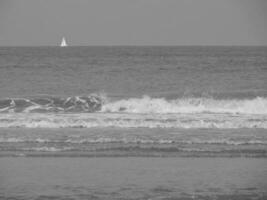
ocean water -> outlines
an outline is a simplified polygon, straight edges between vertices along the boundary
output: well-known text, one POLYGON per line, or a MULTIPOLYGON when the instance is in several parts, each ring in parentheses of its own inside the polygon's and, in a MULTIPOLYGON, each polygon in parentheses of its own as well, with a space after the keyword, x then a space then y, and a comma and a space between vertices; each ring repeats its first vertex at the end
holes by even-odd
MULTIPOLYGON (((260 165, 261 177, 253 181, 249 187, 244 183, 233 183, 237 189, 229 191, 225 188, 231 187, 231 181, 223 180, 216 190, 210 190, 210 185, 206 187, 204 183, 199 188, 189 184, 191 190, 181 189, 177 194, 173 189, 178 180, 165 176, 168 170, 176 170, 180 173, 184 168, 168 168, 156 171, 165 178, 159 187, 168 188, 157 190, 158 185, 149 185, 144 186, 142 195, 137 195, 139 188, 130 184, 140 184, 135 180, 147 165, 158 164, 164 168, 164 164, 175 165, 184 159, 199 159, 193 162, 194 165, 201 164, 204 160, 230 163, 233 158, 252 166, 265 162, 267 155, 267 47, 206 47, 202 46, 174 47, 134 47, 101 47, 0 47, 0 172, 5 171, 14 162, 21 176, 17 183, 16 176, 5 177, 12 184, 8 187, 1 180, 0 191, 1 197, 20 199, 67 199, 82 199, 82 193, 87 193, 84 199, 97 190, 83 190, 89 182, 81 182, 81 189, 68 182, 60 183, 60 187, 71 188, 74 192, 65 197, 64 190, 49 197, 31 193, 35 189, 31 183, 35 181, 36 174, 26 175, 27 169, 43 161, 50 163, 52 171, 58 167, 58 159, 68 163, 78 158, 86 166, 87 160, 101 159, 105 166, 110 159, 114 163, 129 159, 133 162, 142 162, 131 174, 127 192, 118 189, 123 187, 123 182, 118 183, 116 196, 109 189, 98 188, 105 196, 96 195, 91 199, 112 199, 125 198, 132 199, 167 198, 194 199, 196 191, 201 190, 197 199, 232 199, 264 199, 267 190, 263 184, 267 177, 265 168, 260 165), (29 166, 20 164, 29 161, 29 166), (29 187, 23 186, 23 182, 28 183, 29 187), (243 186, 249 189, 242 190, 243 186), (142 161, 148 159, 148 163, 142 161)), ((222 173, 211 171, 211 176, 199 175, 199 179, 209 182, 211 177, 223 177, 222 173)), ((191 169, 193 174, 197 174, 199 170, 212 169, 211 165, 202 164, 200 169, 196 167, 191 169)), ((254 168, 248 168, 246 172, 240 172, 245 182, 250 180, 244 175, 250 172, 253 179, 254 168)), ((116 170, 113 165, 107 165, 111 167, 103 169, 109 175, 111 170, 116 170)), ((127 168, 122 164, 123 173, 122 177, 127 178, 127 168)), ((86 173, 85 167, 78 170, 72 162, 72 171, 82 170, 86 173)), ((232 167, 229 173, 236 172, 236 168, 232 167)), ((190 178, 182 176, 186 183, 190 178)), ((49 186, 46 192, 50 192, 49 186)))
POLYGON ((225 150, 234 149, 234 156, 239 149, 242 155, 257 156, 266 156, 267 137, 265 133, 267 128, 267 47, 111 47, 70 47, 66 48, 52 47, 0 47, 0 54, 0 148, 1 152, 30 154, 34 152, 68 152, 72 151, 92 154, 91 145, 99 147, 114 146, 118 149, 122 148, 125 155, 125 146, 133 145, 137 150, 143 145, 153 145, 153 149, 160 152, 162 147, 168 146, 170 151, 176 151, 171 155, 178 155, 184 149, 184 145, 193 147, 187 149, 190 154, 203 154, 204 150, 213 155, 218 153, 218 149, 222 149, 221 154, 225 154, 225 150), (83 146, 89 147, 84 150, 83 146))

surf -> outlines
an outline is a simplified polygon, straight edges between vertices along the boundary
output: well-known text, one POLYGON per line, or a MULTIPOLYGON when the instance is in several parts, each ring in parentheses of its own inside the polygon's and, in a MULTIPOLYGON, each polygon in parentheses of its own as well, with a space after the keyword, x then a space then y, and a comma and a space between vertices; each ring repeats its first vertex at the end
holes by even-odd
POLYGON ((175 99, 155 98, 144 96, 140 98, 116 99, 110 98, 103 94, 91 94, 86 96, 77 96, 65 97, 49 96, 25 98, 8 98, 0 99, 0 127, 5 128, 17 127, 34 128, 82 128, 105 127, 132 128, 183 128, 187 129, 206 128, 228 129, 237 128, 267 128, 267 100, 264 96, 251 99, 222 99, 193 97, 189 98, 179 98, 175 99))
POLYGON ((107 128, 105 127, 114 128, 175 128, 192 129, 203 128, 226 129, 249 128, 260 128, 267 129, 267 115, 243 115, 221 114, 202 113, 200 114, 144 114, 122 113, 64 113, 60 114, 52 113, 8 113, 0 115, 0 127, 3 128, 107 128))
POLYGON ((267 114, 267 97, 258 97, 251 99, 216 99, 211 97, 207 98, 197 97, 171 99, 159 98, 153 98, 148 96, 144 96, 140 98, 132 98, 112 100, 112 99, 103 94, 91 94, 86 96, 79 96, 63 97, 51 96, 26 98, 8 98, 0 99, 0 113, 96 113, 122 113, 145 114, 190 114, 203 113, 226 114, 249 114, 254 115, 258 114, 263 115, 267 114))

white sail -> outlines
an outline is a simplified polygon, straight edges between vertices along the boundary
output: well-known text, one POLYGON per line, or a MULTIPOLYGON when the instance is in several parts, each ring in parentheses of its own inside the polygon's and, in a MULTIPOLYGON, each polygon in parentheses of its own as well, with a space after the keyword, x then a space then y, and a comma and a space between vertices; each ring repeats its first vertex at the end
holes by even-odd
POLYGON ((65 37, 64 38, 63 36, 62 41, 60 46, 62 47, 64 47, 68 46, 66 42, 65 37))

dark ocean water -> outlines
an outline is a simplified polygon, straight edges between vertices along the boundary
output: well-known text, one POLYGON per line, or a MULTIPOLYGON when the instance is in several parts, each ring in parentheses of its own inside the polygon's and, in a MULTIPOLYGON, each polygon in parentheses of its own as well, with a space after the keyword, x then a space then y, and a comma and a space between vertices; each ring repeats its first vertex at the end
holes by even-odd
MULTIPOLYGON (((0 178, 5 177, 7 181, 0 181, 0 197, 20 199, 130 199, 165 199, 177 197, 184 199, 194 199, 196 194, 198 199, 252 199, 264 199, 267 190, 264 186, 266 178, 266 171, 260 163, 265 162, 267 155, 267 47, 109 47, 0 47, 0 178), (61 161, 68 163, 74 172, 81 170, 85 175, 88 157, 93 160, 99 158, 101 163, 111 167, 102 169, 104 174, 110 175, 110 170, 116 170, 112 164, 126 160, 117 157, 132 157, 131 162, 141 162, 131 173, 124 164, 117 166, 123 170, 121 180, 130 180, 126 190, 123 189, 123 181, 116 184, 115 188, 104 190, 105 184, 87 186, 95 182, 80 182, 78 187, 63 178, 61 183, 51 177, 51 188, 48 181, 36 183, 36 177, 44 179, 46 175, 59 167, 61 161), (231 166, 229 174, 234 176, 238 168, 231 165, 232 156, 251 166, 258 166, 262 176, 252 176, 256 173, 253 167, 240 172, 241 178, 237 176, 231 180, 223 179, 213 191, 209 181, 225 176, 218 171, 213 171, 211 163, 197 168, 198 163, 221 159, 219 166, 222 171, 224 161, 231 166), (175 188, 180 180, 168 175, 167 171, 172 170, 187 183, 193 180, 186 176, 180 176, 185 168, 164 168, 165 165, 171 165, 184 160, 178 156, 192 159, 200 156, 200 159, 190 164, 197 165, 191 169, 194 176, 204 181, 198 186, 189 184, 190 190, 181 187, 175 188), (161 184, 157 185, 147 177, 141 183, 137 179, 147 165, 153 168, 153 164, 164 167, 156 172, 163 177, 161 184), (49 170, 44 172, 36 170, 42 175, 28 173, 27 170, 42 161, 48 163, 49 170), (14 164, 16 166, 11 173, 17 171, 19 178, 15 176, 1 177, 1 173, 14 164), (83 164, 81 169, 76 166, 73 159, 79 159, 83 164), (151 158, 146 163, 141 160, 150 157, 160 157, 156 161, 151 158), (40 193, 30 193, 36 190, 34 183, 40 193), (44 183, 44 194, 40 191, 44 183), (211 176, 205 169, 211 169, 211 176), (205 171, 203 177, 198 171, 205 171), (21 164, 28 161, 30 166, 21 164), (231 185, 237 188, 231 190, 231 185), (251 177, 246 177, 249 172, 251 177), (58 186, 59 192, 55 192, 58 186), (6 182, 10 183, 7 188, 6 182), (252 183, 250 178, 254 178, 252 183)), ((97 169, 89 168, 97 173, 101 180, 105 180, 97 169)), ((74 173, 72 180, 81 176, 74 173)), ((63 173, 61 178, 67 176, 63 173)))
POLYGON ((229 98, 239 98, 243 99, 267 96, 266 80, 267 47, 70 47, 66 48, 50 47, 7 47, 9 48, 0 47, 0 62, 1 98, 25 96, 32 96, 42 94, 48 95, 65 96, 88 95, 92 93, 104 92, 109 97, 116 97, 120 99, 132 97, 141 97, 145 95, 152 97, 162 97, 174 99, 178 97, 208 97, 228 99, 229 98))

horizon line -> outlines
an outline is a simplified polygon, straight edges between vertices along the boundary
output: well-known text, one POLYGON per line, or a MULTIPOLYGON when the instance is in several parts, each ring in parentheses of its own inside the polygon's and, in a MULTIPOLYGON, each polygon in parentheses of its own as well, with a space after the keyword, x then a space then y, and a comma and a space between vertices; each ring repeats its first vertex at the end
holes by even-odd
MULTIPOLYGON (((195 44, 197 45, 191 44, 187 44, 189 45, 183 44, 176 44, 172 45, 164 44, 146 44, 142 45, 126 44, 101 44, 97 45, 70 45, 65 48, 72 47, 267 47, 267 44, 260 45, 254 44, 250 45, 246 44, 236 44, 230 45, 226 44, 206 44, 208 45, 202 44, 195 44)), ((0 45, 0 47, 59 47, 61 46, 55 45, 0 45)))

